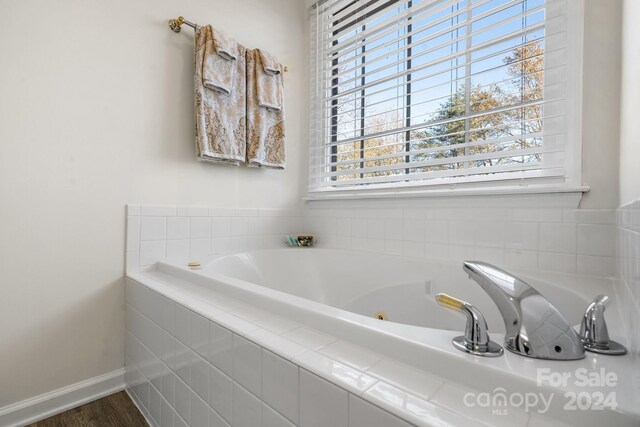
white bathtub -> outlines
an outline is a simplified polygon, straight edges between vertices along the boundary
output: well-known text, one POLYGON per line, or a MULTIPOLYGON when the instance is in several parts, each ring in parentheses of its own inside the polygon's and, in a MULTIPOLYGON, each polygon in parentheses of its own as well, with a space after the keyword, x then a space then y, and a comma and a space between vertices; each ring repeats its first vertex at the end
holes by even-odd
MULTIPOLYGON (((216 298, 228 298, 278 315, 374 351, 389 358, 438 375, 450 381, 479 390, 506 388, 510 391, 563 393, 569 391, 582 391, 571 384, 557 388, 535 383, 540 368, 567 371, 583 368, 589 371, 638 372, 631 357, 609 357, 588 353, 585 359, 574 361, 549 361, 529 359, 506 351, 501 358, 480 358, 455 350, 450 340, 464 330, 465 320, 452 312, 435 304, 433 296, 441 291, 465 300, 480 308, 486 318, 494 341, 502 343, 503 321, 495 305, 479 286, 467 277, 459 264, 362 252, 315 248, 288 248, 245 252, 202 260, 202 269, 190 271, 185 260, 159 262, 154 271, 132 274, 132 278, 144 284, 147 278, 173 281, 198 299, 215 302, 216 298), (374 316, 381 311, 387 315, 388 321, 379 320, 374 316)), ((534 287, 552 302, 572 324, 578 323, 585 307, 595 295, 602 293, 613 295, 612 281, 568 275, 523 271, 514 273, 534 287)), ((618 425, 635 425, 640 416, 638 385, 633 378, 621 376, 617 386, 619 411, 615 414, 618 425)), ((562 400, 558 399, 552 403, 552 413, 566 422, 579 418, 582 425, 600 425, 613 420, 611 411, 572 413, 563 410, 562 400)), ((612 338, 621 340, 621 321, 614 301, 607 309, 607 318, 612 338)))
MULTIPOLYGON (((278 249, 246 252, 218 257, 206 263, 199 273, 213 277, 226 276, 374 319, 377 313, 385 313, 388 321, 416 326, 461 331, 464 327, 464 316, 436 305, 434 297, 437 293, 444 292, 476 305, 485 316, 492 332, 504 332, 503 321, 497 308, 483 290, 474 282, 468 279, 461 266, 432 261, 354 251, 311 248, 278 249)), ((591 297, 533 277, 522 277, 546 297, 574 324, 578 323, 591 297)))

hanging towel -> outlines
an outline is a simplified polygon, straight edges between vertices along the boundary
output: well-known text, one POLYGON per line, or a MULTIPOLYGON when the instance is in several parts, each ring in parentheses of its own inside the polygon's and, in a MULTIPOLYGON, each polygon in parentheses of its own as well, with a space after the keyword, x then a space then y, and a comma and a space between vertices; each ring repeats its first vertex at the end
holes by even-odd
POLYGON ((236 43, 235 48, 238 53, 236 60, 225 59, 211 49, 207 50, 207 43, 212 43, 213 32, 210 25, 196 29, 195 52, 195 64, 194 83, 196 122, 196 146, 197 158, 200 160, 237 166, 246 159, 246 69, 245 48, 236 43), (218 90, 211 90, 204 85, 204 71, 216 61, 233 65, 228 69, 229 93, 218 90))
POLYGON ((271 75, 281 74, 282 70, 282 66, 281 65, 274 56, 267 52, 263 50, 257 49, 259 53, 261 62, 265 73, 271 75))
MULTIPOLYGON (((284 104, 278 110, 261 107, 258 98, 260 77, 265 75, 260 58, 259 51, 247 49, 246 54, 247 79, 247 166, 262 166, 280 169, 285 169, 285 127, 284 104)), ((280 92, 283 93, 283 80, 279 78, 280 92)))
POLYGON ((283 66, 269 53, 256 48, 256 63, 259 64, 257 68, 256 75, 257 83, 256 81, 258 105, 264 108, 268 108, 274 110, 281 110, 283 102, 283 66))
POLYGON ((215 49, 217 54, 229 60, 235 60, 239 57, 238 47, 238 43, 224 32, 217 29, 213 29, 213 40, 215 49))
POLYGON ((214 29, 210 26, 203 27, 205 42, 205 47, 203 71, 203 83, 206 88, 219 91, 228 96, 233 89, 234 73, 238 56, 238 44, 221 31, 214 29))

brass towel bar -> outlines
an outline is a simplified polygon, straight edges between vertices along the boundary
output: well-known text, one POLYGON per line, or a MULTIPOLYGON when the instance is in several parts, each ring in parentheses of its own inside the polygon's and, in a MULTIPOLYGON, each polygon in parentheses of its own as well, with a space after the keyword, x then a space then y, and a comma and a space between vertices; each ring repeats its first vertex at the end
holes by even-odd
MULTIPOLYGON (((191 22, 187 20, 182 16, 178 16, 178 17, 174 19, 170 19, 168 22, 169 27, 173 32, 178 33, 181 31, 181 25, 186 25, 196 30, 199 26, 198 24, 191 22)), ((285 66, 283 71, 287 72, 289 71, 287 66, 285 66)))

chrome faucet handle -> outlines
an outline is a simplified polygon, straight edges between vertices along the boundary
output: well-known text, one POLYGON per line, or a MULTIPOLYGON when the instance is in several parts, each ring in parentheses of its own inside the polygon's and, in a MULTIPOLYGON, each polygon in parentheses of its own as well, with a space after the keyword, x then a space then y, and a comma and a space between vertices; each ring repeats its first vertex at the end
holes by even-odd
POLYGON ((467 316, 467 322, 464 336, 458 336, 453 339, 452 344, 459 350, 479 356, 490 357, 496 357, 503 354, 503 348, 498 344, 490 340, 487 324, 485 318, 477 308, 466 302, 455 298, 443 293, 438 293, 435 298, 439 305, 462 313, 467 316))
POLYGON ((586 309, 583 318, 580 330, 580 337, 586 350, 596 353, 612 355, 624 355, 627 351, 623 345, 609 339, 608 330, 604 316, 605 308, 609 301, 609 297, 605 295, 598 295, 589 305, 586 309))
POLYGON ((559 310, 534 288, 522 280, 507 272, 493 265, 479 261, 464 261, 463 270, 491 297, 501 314, 505 325, 505 334, 504 347, 508 350, 519 355, 533 358, 553 360, 573 360, 580 359, 585 357, 584 347, 579 335, 561 314, 559 310))

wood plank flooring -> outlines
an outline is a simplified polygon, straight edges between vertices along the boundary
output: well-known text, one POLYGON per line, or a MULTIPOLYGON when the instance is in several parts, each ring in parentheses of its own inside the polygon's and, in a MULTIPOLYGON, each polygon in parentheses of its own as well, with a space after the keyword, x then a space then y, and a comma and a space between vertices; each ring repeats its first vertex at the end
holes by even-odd
POLYGON ((27 426, 28 427, 148 427, 147 422, 126 393, 122 391, 114 394, 70 410, 27 426))

